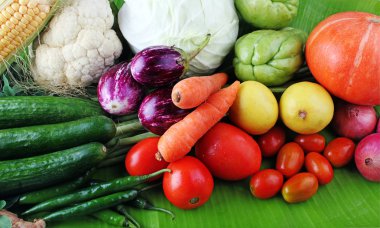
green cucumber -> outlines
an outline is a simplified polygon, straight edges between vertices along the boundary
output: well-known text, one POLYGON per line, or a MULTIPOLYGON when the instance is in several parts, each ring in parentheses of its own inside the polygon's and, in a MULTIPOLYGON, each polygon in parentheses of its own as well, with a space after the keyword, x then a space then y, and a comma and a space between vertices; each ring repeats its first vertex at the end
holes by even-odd
POLYGON ((0 129, 29 126, 33 125, 57 123, 70 121, 91 116, 103 115, 104 113, 97 102, 85 99, 64 97, 42 96, 16 96, 12 97, 0 97, 0 129))
POLYGON ((43 188, 75 177, 81 175, 104 159, 106 155, 106 150, 105 146, 99 143, 90 143, 72 148, 43 155, 20 159, 4 161, 0 161, 0 198, 2 197, 14 195, 29 191, 43 188))
POLYGON ((91 142, 99 142, 106 143, 116 135, 116 125, 110 118, 103 116, 94 116, 68 122, 45 125, 39 125, 26 127, 6 129, 0 130, 0 159, 5 160, 24 157, 28 157, 45 153, 69 148, 91 142))

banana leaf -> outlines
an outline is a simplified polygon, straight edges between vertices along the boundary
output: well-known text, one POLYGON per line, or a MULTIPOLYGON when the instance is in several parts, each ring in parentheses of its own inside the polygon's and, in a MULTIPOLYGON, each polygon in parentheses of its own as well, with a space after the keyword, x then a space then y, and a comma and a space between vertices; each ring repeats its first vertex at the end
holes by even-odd
MULTIPOLYGON (((170 216, 159 212, 131 209, 132 216, 141 223, 142 227, 163 227, 167 228, 174 227, 188 228, 215 227, 348 227, 380 227, 380 184, 367 181, 357 172, 354 163, 347 167, 334 170, 334 179, 329 185, 319 187, 317 194, 306 202, 294 204, 287 204, 280 195, 268 200, 260 200, 253 197, 249 191, 248 180, 237 182, 227 182, 216 180, 213 194, 208 202, 201 207, 193 210, 180 210, 171 205, 166 199, 161 189, 155 189, 144 193, 146 197, 156 205, 173 211, 176 217, 173 221, 170 216)), ((358 11, 369 12, 380 15, 380 0, 300 0, 300 6, 297 18, 292 22, 291 26, 310 32, 321 20, 334 13, 345 11, 358 11)), ((108 225, 89 217, 84 217, 63 222, 50 224, 49 227, 58 227, 62 228, 79 227, 104 228, 108 225)), ((272 166, 271 162, 265 161, 264 166, 268 167, 272 166)), ((333 135, 329 133, 325 135, 330 141, 333 135)))

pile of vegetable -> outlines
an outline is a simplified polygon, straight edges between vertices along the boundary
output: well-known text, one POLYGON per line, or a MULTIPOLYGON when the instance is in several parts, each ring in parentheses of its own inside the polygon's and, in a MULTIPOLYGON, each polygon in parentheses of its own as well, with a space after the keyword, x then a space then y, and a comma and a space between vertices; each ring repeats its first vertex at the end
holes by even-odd
POLYGON ((288 26, 297 16, 299 0, 278 2, 255 0, 213 0, 185 1, 167 0, 158 2, 150 0, 133 1, 43 0, 9 0, 0 4, 0 55, 3 80, 0 101, 0 227, 44 227, 81 216, 90 216, 111 226, 140 227, 140 222, 130 214, 131 208, 154 210, 166 213, 174 220, 175 214, 170 210, 154 206, 146 196, 147 192, 158 189, 171 205, 181 210, 195 209, 207 204, 213 196, 217 182, 222 181, 231 186, 244 181, 247 193, 260 200, 281 197, 286 204, 303 203, 313 198, 321 188, 329 188, 337 169, 353 168, 367 182, 380 182, 380 72, 379 64, 380 17, 370 13, 358 12, 337 13, 321 21, 310 33, 288 26), (103 177, 108 169, 118 170, 118 175, 103 177), (355 33, 350 30, 354 27, 360 27, 355 33))

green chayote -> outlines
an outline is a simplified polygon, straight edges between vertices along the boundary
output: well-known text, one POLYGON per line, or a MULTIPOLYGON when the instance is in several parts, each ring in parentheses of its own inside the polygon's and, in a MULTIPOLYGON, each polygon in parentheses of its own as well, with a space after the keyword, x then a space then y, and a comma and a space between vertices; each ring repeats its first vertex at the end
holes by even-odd
POLYGON ((244 20, 257 28, 266 29, 280 29, 285 27, 289 25, 293 18, 297 15, 299 0, 235 0, 235 5, 244 20))
POLYGON ((303 50, 307 35, 302 31, 291 28, 287 28, 278 31, 272 30, 258 30, 240 37, 235 45, 235 56, 233 62, 235 73, 238 79, 242 81, 252 80, 261 82, 267 86, 274 86, 283 84, 292 78, 294 72, 295 72, 300 68, 303 63, 303 50))

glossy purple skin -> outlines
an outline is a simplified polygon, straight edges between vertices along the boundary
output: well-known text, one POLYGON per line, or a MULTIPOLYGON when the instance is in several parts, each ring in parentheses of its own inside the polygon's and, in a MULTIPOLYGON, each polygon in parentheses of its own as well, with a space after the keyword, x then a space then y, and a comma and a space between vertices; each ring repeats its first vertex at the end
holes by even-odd
POLYGON ((359 140, 368 135, 374 132, 376 127, 377 121, 376 113, 374 107, 370 106, 352 104, 338 99, 336 103, 335 101, 334 114, 333 118, 331 122, 332 127, 338 135, 353 139, 354 140, 359 140))
POLYGON ((181 76, 186 72, 188 64, 184 52, 176 48, 167 46, 152 46, 141 51, 135 55, 131 62, 131 72, 134 79, 138 82, 144 85, 154 87, 160 87, 165 86, 178 81, 181 76))
POLYGON ((158 135, 162 135, 167 129, 175 123, 181 120, 188 114, 192 111, 190 110, 184 110, 179 108, 174 105, 171 99, 171 94, 172 88, 162 88, 154 91, 145 97, 140 106, 138 113, 138 117, 142 125, 151 132, 158 135))
POLYGON ((98 96, 98 100, 101 106, 104 110, 110 114, 115 115, 124 115, 136 112, 140 104, 144 94, 143 86, 135 81, 131 75, 130 70, 129 63, 125 62, 114 66, 104 73, 100 79, 97 90, 98 96))

